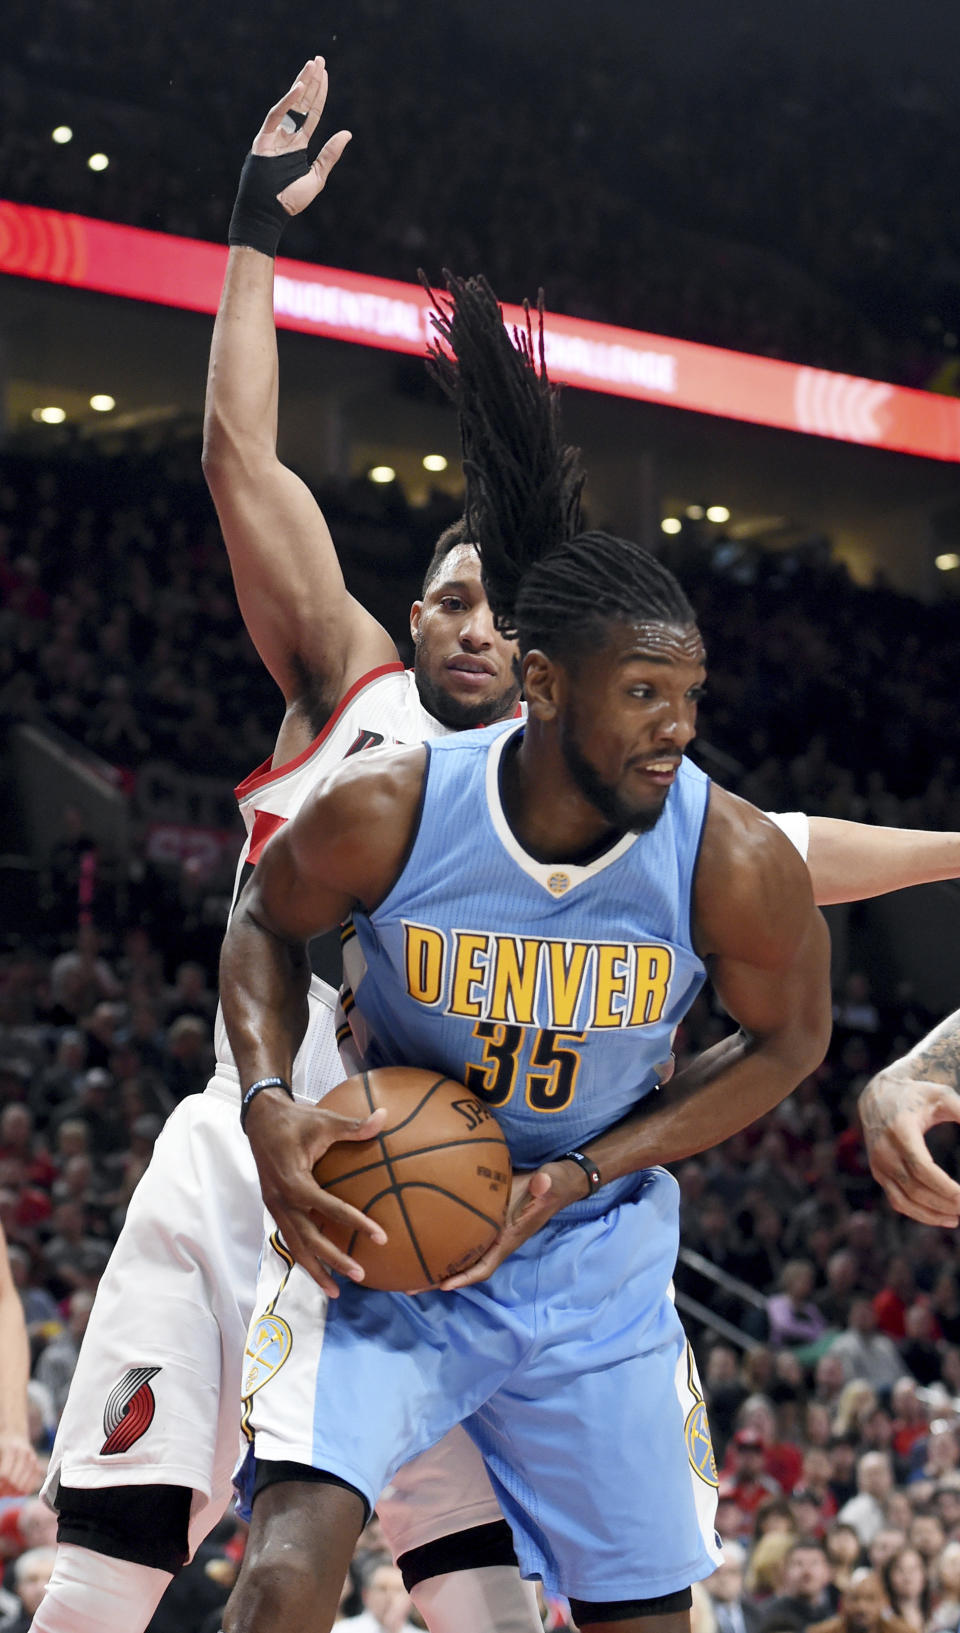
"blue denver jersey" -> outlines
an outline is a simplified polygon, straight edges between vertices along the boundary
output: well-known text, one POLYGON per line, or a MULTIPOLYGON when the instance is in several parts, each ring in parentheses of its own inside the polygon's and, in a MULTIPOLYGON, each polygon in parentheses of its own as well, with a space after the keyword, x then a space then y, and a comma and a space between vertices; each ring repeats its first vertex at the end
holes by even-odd
MULTIPOLYGON (((517 1168, 535 1167, 591 1139, 616 1122, 657 1085, 674 1029, 693 1001, 706 972, 690 941, 691 890, 708 799, 709 779, 684 759, 656 827, 642 835, 627 834, 586 866, 539 863, 524 851, 507 823, 500 795, 500 768, 505 746, 520 728, 511 723, 430 743, 420 822, 408 859, 388 897, 370 916, 356 911, 353 921, 364 962, 352 981, 357 1013, 350 1023, 364 1042, 367 1065, 412 1064, 442 1071, 462 1081, 497 1112, 517 1168)), ((356 946, 346 966, 357 968, 356 946)))

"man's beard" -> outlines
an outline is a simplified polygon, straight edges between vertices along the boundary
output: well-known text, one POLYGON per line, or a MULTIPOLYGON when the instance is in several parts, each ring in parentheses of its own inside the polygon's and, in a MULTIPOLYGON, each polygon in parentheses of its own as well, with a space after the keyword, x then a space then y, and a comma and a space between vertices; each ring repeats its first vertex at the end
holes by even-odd
POLYGON ((576 743, 569 722, 565 721, 561 730, 560 745, 567 770, 582 794, 614 828, 622 832, 644 833, 651 830, 661 818, 666 800, 666 789, 662 803, 654 809, 635 807, 623 798, 616 787, 603 781, 595 769, 583 756, 576 743))
POLYGON ((519 680, 515 677, 511 685, 493 697, 473 702, 462 701, 452 696, 432 679, 421 662, 419 644, 414 652, 414 673, 420 701, 429 714, 446 727, 453 730, 464 730, 487 725, 510 716, 515 710, 520 694, 519 680))

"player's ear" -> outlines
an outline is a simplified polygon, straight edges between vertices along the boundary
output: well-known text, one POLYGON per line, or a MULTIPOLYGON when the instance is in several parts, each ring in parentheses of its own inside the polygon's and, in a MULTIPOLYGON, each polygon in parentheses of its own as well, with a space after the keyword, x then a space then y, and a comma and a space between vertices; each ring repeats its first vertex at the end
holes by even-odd
POLYGON ((415 644, 419 637, 419 630, 423 607, 423 601, 417 600, 412 604, 410 612, 410 629, 411 637, 415 644))
POLYGON ((523 693, 531 716, 545 721, 555 719, 560 709, 563 686, 563 677, 561 667, 539 649, 533 649, 524 656, 521 667, 523 693))

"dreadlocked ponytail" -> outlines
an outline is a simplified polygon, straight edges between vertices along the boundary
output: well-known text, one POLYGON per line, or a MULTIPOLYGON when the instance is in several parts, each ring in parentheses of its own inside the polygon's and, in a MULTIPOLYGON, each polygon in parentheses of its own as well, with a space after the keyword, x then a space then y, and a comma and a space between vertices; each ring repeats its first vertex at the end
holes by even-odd
POLYGON ((484 277, 462 279, 446 273, 447 296, 437 298, 421 276, 434 302, 433 323, 440 340, 429 348, 428 368, 458 409, 466 488, 465 505, 466 536, 475 543, 481 556, 483 582, 498 630, 526 651, 536 647, 554 656, 579 651, 611 619, 693 624, 695 620, 689 602, 672 574, 643 547, 603 532, 581 532, 581 495, 585 478, 578 451, 563 441, 558 390, 546 374, 542 291, 539 298, 537 336, 526 304, 526 326, 507 332, 498 301, 484 277))

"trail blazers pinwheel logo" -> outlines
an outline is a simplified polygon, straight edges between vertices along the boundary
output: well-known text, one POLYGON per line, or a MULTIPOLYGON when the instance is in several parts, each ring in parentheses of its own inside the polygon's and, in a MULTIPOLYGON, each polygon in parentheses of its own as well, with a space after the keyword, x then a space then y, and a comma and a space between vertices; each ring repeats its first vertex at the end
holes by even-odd
POLYGON ((162 1369, 157 1366, 131 1368, 109 1394, 104 1411, 103 1426, 106 1438, 100 1450, 100 1455, 109 1455, 127 1452, 145 1433, 155 1416, 156 1402, 149 1381, 162 1369))

